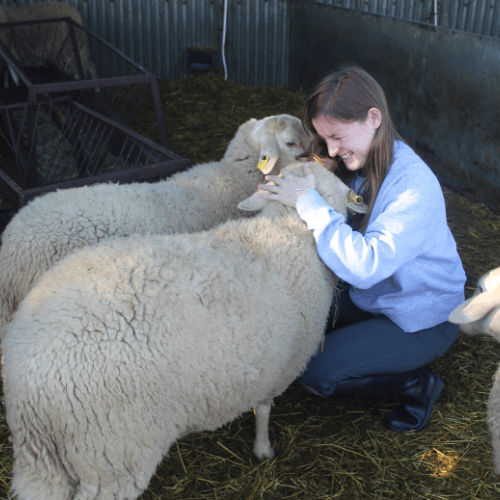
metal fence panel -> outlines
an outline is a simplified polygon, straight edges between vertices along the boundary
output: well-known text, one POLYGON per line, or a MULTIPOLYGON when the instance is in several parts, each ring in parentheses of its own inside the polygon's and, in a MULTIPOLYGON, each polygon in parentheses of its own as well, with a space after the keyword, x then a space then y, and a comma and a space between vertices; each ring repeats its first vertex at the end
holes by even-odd
MULTIPOLYGON (((186 49, 191 46, 217 48, 216 70, 223 74, 222 46, 224 0, 62 0, 80 10, 86 27, 111 43, 118 49, 161 78, 183 78, 189 75, 186 49)), ((225 54, 227 64, 228 78, 245 85, 280 85, 288 82, 289 28, 289 9, 295 0, 227 0, 227 24, 225 54)), ((324 4, 419 22, 434 24, 453 29, 494 37, 500 37, 500 0, 437 0, 437 18, 434 11, 435 0, 308 0, 312 3, 324 4)), ((25 7, 41 0, 0 0, 0 5, 25 7)))

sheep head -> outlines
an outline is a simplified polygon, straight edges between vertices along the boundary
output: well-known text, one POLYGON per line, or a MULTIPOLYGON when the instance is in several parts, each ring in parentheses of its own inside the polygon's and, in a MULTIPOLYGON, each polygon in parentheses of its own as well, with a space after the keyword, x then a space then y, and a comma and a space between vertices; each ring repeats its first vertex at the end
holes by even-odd
POLYGON ((472 297, 460 305, 450 314, 449 319, 450 323, 460 324, 463 332, 469 335, 474 335, 478 333, 483 333, 492 336, 500 342, 500 267, 490 271, 484 275, 478 280, 477 287, 472 297))
MULTIPOLYGON (((353 191, 346 186, 336 175, 326 169, 318 162, 313 162, 308 164, 316 179, 316 189, 328 205, 332 206, 336 211, 346 217, 347 208, 356 213, 366 213, 368 207, 355 195, 353 191)), ((259 196, 265 192, 262 190, 258 190, 252 196, 243 201, 238 204, 239 209, 245 211, 257 211, 261 210, 270 203, 278 203, 273 201, 264 199, 259 196)), ((300 177, 304 177, 303 166, 303 162, 296 161, 285 167, 291 173, 300 177)), ((267 184, 273 184, 272 182, 267 184)))
POLYGON ((296 157, 307 149, 310 143, 310 138, 299 119, 291 115, 283 114, 282 115, 270 116, 261 120, 256 121, 251 133, 251 139, 260 149, 260 161, 257 167, 266 175, 277 175, 287 165, 294 161, 296 157))

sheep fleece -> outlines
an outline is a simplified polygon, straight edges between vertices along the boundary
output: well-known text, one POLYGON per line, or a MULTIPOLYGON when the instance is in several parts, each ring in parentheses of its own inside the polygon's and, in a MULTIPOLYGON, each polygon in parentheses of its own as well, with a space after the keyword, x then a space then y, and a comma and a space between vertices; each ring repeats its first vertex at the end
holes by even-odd
MULTIPOLYGON (((17 310, 4 341, 6 404, 14 451, 13 490, 26 492, 31 478, 33 498, 60 500, 72 497, 65 472, 99 498, 136 498, 146 487, 156 467, 176 439, 191 431, 216 429, 258 403, 268 402, 284 391, 318 348, 328 314, 335 279, 319 259, 312 235, 292 209, 277 207, 295 213, 294 217, 233 221, 208 232, 185 235, 138 237, 108 242, 73 254, 46 273, 17 310), (66 496, 61 496, 61 488, 67 488, 66 496)), ((89 493, 78 498, 95 498, 89 493)))

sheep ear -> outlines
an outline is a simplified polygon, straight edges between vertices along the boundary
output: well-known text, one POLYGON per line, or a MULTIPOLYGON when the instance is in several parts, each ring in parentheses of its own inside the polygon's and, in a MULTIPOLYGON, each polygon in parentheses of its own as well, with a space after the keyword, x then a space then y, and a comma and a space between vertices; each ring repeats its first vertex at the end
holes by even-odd
POLYGON ((248 211, 253 212, 261 210, 269 201, 264 199, 258 195, 266 193, 264 190, 259 190, 248 198, 244 200, 238 204, 238 208, 243 211, 248 211))
POLYGON ((272 135, 262 136, 260 142, 261 147, 260 150, 260 156, 261 160, 257 166, 258 169, 262 171, 264 175, 269 175, 274 168, 278 160, 279 156, 279 151, 277 143, 273 133, 272 135))
POLYGON ((500 336, 500 308, 497 308, 485 318, 484 325, 484 333, 491 335, 496 339, 500 341, 499 334, 500 336))
POLYGON ((489 271, 478 280, 478 285, 472 297, 456 308, 449 316, 449 321, 458 324, 464 324, 484 318, 494 309, 500 305, 500 267, 489 271))
POLYGON ((279 156, 279 150, 275 135, 277 124, 277 117, 271 116, 258 121, 254 126, 252 132, 252 138, 260 147, 260 161, 257 167, 262 171, 264 175, 269 175, 275 166, 279 156))
POLYGON ((346 196, 346 206, 349 211, 353 214, 362 214, 367 213, 368 207, 363 201, 362 197, 358 195, 350 188, 346 196))
POLYGON ((449 322, 456 324, 464 324, 479 320, 484 317, 498 305, 498 298, 494 297, 492 293, 479 293, 477 289, 474 296, 467 300, 456 308, 449 316, 449 322))

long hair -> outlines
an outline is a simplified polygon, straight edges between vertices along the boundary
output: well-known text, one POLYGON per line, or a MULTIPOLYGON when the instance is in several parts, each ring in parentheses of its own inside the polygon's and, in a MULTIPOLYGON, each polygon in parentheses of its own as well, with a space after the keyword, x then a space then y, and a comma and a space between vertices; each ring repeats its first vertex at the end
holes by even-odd
POLYGON ((315 131, 312 120, 320 116, 324 116, 344 122, 363 122, 367 119, 369 109, 376 108, 381 112, 382 122, 376 131, 363 170, 363 174, 366 178, 362 185, 363 197, 369 208, 365 215, 355 216, 352 227, 364 233, 378 193, 393 160, 394 142, 402 139, 394 126, 390 116, 385 95, 383 90, 376 80, 360 67, 349 67, 331 74, 323 79, 308 98, 302 112, 302 121, 304 126, 313 136, 311 146, 300 157, 310 159, 315 155, 323 159, 326 167, 334 171, 347 184, 357 174, 348 170, 341 159, 337 157, 333 159, 329 157, 326 143, 315 131))

